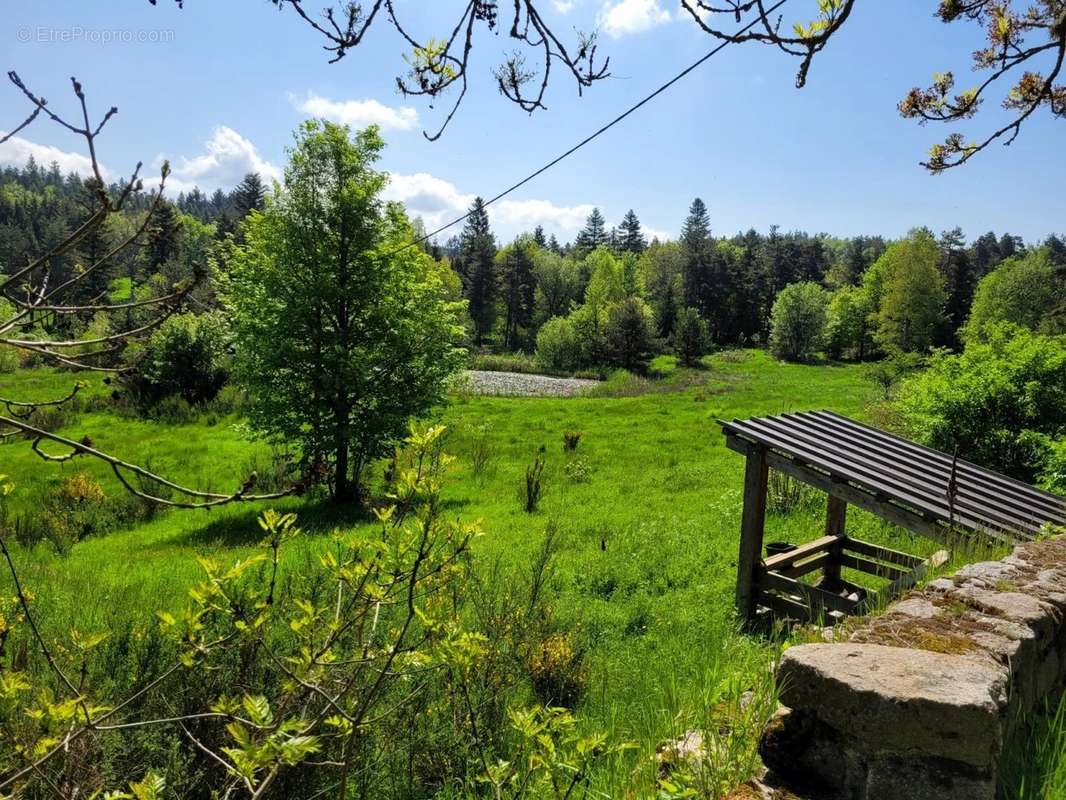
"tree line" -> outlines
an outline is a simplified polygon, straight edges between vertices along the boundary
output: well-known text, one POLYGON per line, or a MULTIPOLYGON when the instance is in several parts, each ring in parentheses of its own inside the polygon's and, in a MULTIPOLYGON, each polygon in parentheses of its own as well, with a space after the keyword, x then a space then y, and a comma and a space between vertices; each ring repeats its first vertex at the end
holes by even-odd
MULTIPOLYGON (((832 358, 867 360, 895 350, 919 352, 938 346, 959 348, 980 281, 1006 260, 1041 257, 1054 273, 1066 265, 1066 243, 1056 234, 1034 247, 1015 234, 988 232, 969 242, 959 227, 937 234, 923 227, 895 243, 878 234, 845 238, 778 229, 722 235, 714 230, 711 212, 701 198, 694 199, 675 240, 649 239, 632 208, 613 226, 596 207, 572 241, 562 243, 539 226, 502 244, 492 230, 483 200, 476 198, 462 232, 442 243, 432 241, 422 247, 442 265, 454 299, 465 301, 468 344, 480 351, 537 353, 545 369, 566 372, 614 365, 640 370, 653 352, 671 350, 689 364, 711 348, 771 344, 782 358, 804 359, 823 351, 832 358), (774 335, 775 303, 780 322, 774 335)), ((207 195, 195 187, 163 205, 154 217, 143 246, 122 252, 81 287, 78 302, 106 292, 116 299, 133 299, 183 280, 211 260, 220 241, 244 241, 242 222, 251 211, 263 211, 269 191, 261 176, 251 172, 236 188, 207 195)), ((0 170, 0 271, 7 271, 60 241, 84 215, 95 183, 30 160, 24 167, 0 170)), ((53 261, 53 281, 63 281, 84 263, 95 262, 146 210, 136 205, 53 261)), ((217 306, 213 281, 196 290, 202 308, 217 306)), ((48 332, 79 335, 76 329, 48 332)))

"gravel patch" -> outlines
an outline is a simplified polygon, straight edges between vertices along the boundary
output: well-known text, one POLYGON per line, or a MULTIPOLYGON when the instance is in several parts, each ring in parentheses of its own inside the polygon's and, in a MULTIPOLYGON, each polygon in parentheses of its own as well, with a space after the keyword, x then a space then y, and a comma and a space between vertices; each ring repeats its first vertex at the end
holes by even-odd
POLYGON ((476 394, 499 396, 548 396, 561 397, 578 395, 599 382, 595 380, 572 378, 563 378, 523 373, 468 370, 465 374, 469 382, 469 390, 476 394))

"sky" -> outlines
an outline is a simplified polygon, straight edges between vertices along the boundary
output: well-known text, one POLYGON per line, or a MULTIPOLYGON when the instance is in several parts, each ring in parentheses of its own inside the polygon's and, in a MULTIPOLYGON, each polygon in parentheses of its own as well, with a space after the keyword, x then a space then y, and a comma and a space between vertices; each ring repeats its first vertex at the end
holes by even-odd
MULTIPOLYGON (((360 46, 332 65, 319 36, 293 14, 264 0, 185 0, 183 10, 170 0, 0 0, 0 62, 63 114, 76 111, 68 76, 82 80, 94 113, 120 108, 99 141, 99 157, 110 178, 128 174, 139 159, 151 175, 169 158, 172 190, 232 188, 248 170, 280 179, 297 124, 311 116, 380 127, 388 145, 380 166, 392 175, 387 193, 432 228, 463 213, 475 195, 492 196, 561 153, 717 45, 673 0, 541 0, 539 5, 559 35, 574 42, 577 30, 598 30, 600 54, 610 57, 610 77, 579 93, 572 79, 555 69, 543 111, 527 114, 497 93, 491 71, 513 47, 505 36, 482 31, 474 44, 468 96, 440 140, 429 142, 422 132, 437 130, 450 103, 400 96, 394 79, 405 71, 405 44, 391 27, 377 23, 360 46)), ((491 208, 492 227, 503 242, 539 223, 562 240, 571 240, 594 205, 614 224, 632 207, 651 236, 676 237, 694 196, 705 200, 717 235, 770 227, 846 236, 875 233, 895 238, 922 224, 938 231, 960 226, 970 239, 988 230, 1009 231, 1033 242, 1066 230, 1066 123, 1039 111, 1010 148, 995 146, 959 169, 932 177, 918 163, 930 147, 954 129, 976 139, 1005 120, 996 97, 977 118, 954 127, 918 125, 899 116, 895 106, 911 87, 928 84, 933 71, 954 70, 961 87, 976 83, 968 56, 983 40, 978 25, 941 23, 933 17, 937 0, 859 0, 851 18, 814 62, 805 89, 793 86, 798 62, 757 43, 731 46, 584 149, 491 208)), ((83 141, 41 118, 0 148, 0 163, 24 164, 27 155, 77 171, 87 169, 83 141)), ((397 11, 417 36, 439 36, 453 25, 465 0, 396 0, 397 11)), ((14 86, 0 83, 0 131, 21 123, 28 107, 14 86)), ((813 17, 814 0, 790 0, 783 9, 786 26, 813 17)), ((307 10, 317 13, 329 0, 307 0, 307 10)))

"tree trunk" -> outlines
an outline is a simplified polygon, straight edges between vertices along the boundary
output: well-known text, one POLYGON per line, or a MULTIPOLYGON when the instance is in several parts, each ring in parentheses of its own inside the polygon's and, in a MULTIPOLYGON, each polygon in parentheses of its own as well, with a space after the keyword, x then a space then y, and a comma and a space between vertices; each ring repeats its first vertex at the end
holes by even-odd
POLYGON ((335 473, 333 499, 338 502, 351 502, 355 496, 353 482, 349 476, 350 425, 349 414, 347 410, 337 411, 334 442, 335 458, 335 473))

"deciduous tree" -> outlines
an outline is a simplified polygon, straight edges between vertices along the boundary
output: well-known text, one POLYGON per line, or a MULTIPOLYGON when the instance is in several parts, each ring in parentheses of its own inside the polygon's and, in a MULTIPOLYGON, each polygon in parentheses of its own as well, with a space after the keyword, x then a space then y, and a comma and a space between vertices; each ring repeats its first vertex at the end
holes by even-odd
POLYGON ((446 302, 438 264, 419 247, 408 246, 413 231, 400 206, 380 200, 388 177, 373 168, 384 145, 375 126, 356 132, 333 123, 310 121, 299 127, 279 195, 263 214, 252 214, 245 222, 245 245, 233 246, 223 294, 236 341, 235 376, 250 395, 249 421, 260 435, 297 444, 305 464, 329 471, 333 498, 344 501, 358 499, 364 469, 402 438, 410 420, 443 400, 445 379, 462 363, 458 304, 446 302))

